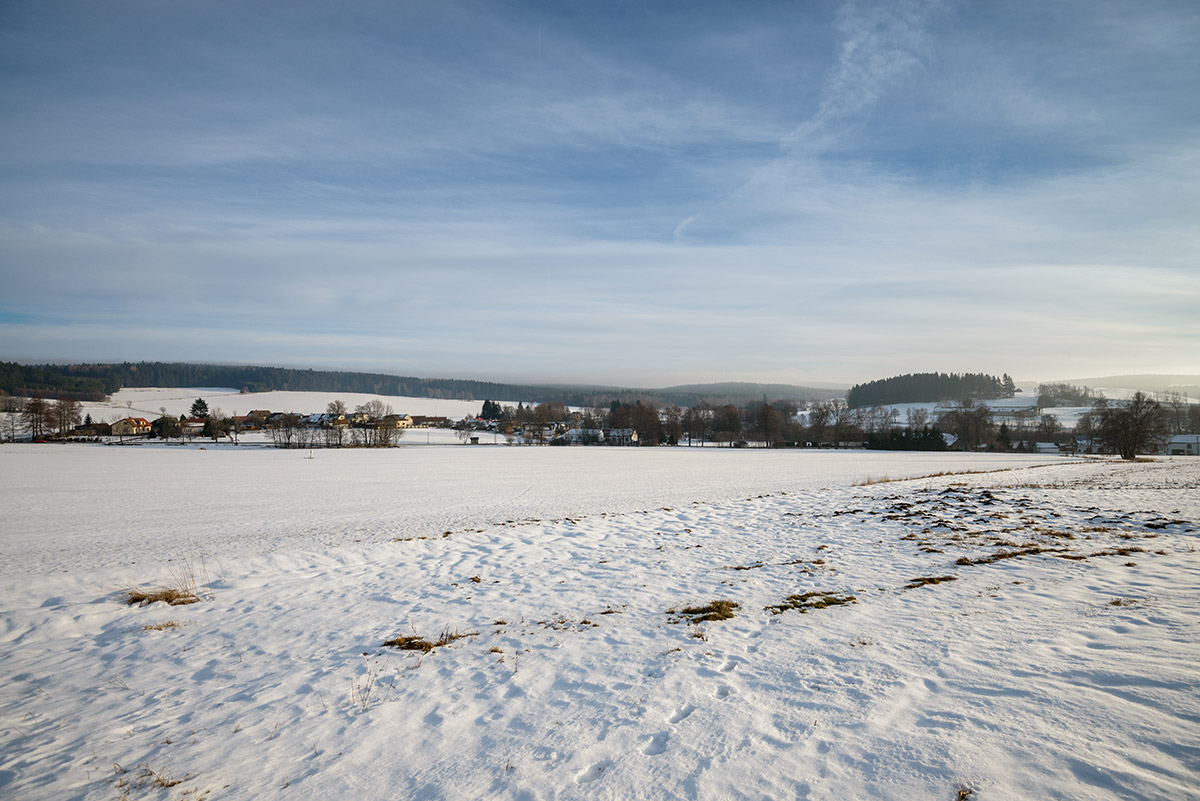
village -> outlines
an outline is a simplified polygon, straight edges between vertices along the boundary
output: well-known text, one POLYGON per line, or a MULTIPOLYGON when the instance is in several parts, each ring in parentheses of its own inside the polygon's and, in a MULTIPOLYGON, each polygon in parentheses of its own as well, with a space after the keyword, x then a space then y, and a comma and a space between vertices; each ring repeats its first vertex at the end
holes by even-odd
MULTIPOLYGON (((1119 451, 1111 431, 1107 440, 1101 430, 1102 407, 1054 408, 1008 400, 851 408, 842 400, 801 404, 783 401, 714 406, 702 403, 691 408, 613 401, 608 408, 577 408, 558 403, 503 405, 486 399, 479 411, 456 418, 447 415, 398 413, 378 397, 350 408, 340 399, 327 400, 324 411, 304 413, 256 409, 244 414, 226 415, 197 396, 184 414, 170 415, 164 406, 156 418, 143 414, 109 415, 108 421, 96 420, 74 401, 34 399, 5 398, 3 438, 10 441, 103 443, 112 445, 213 443, 290 448, 394 447, 406 442, 431 445, 692 446, 946 451, 1080 455, 1119 451)), ((1200 455, 1200 434, 1195 433, 1194 404, 1173 405, 1142 398, 1155 415, 1155 425, 1139 448, 1144 454, 1200 455)), ((1120 414, 1137 400, 1113 404, 1120 414)))
MULTIPOLYGON (((446 416, 397 413, 381 402, 369 402, 349 412, 340 401, 331 401, 325 411, 308 414, 257 409, 243 415, 224 416, 218 411, 211 413, 202 398, 197 400, 189 414, 177 417, 165 413, 153 419, 132 414, 108 422, 92 420, 89 416, 68 428, 55 426, 61 401, 45 402, 48 410, 41 426, 29 424, 28 401, 23 410, 31 443, 82 442, 123 445, 157 442, 161 444, 184 444, 207 440, 215 443, 268 445, 285 448, 343 447, 391 447, 397 445, 406 432, 438 430, 452 434, 452 440, 440 436, 432 444, 528 444, 638 446, 638 432, 632 428, 597 428, 586 413, 570 411, 556 403, 549 416, 547 406, 533 407, 539 417, 562 416, 550 422, 499 420, 470 415, 457 421, 446 416)), ((10 442, 18 439, 15 427, 10 425, 10 442)))

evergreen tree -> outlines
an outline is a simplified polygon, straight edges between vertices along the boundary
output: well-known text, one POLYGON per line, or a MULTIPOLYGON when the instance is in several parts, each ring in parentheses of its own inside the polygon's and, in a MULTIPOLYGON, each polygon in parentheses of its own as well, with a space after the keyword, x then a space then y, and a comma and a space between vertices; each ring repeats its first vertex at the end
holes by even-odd
POLYGON ((188 415, 193 418, 198 418, 207 419, 209 415, 209 409, 207 404, 202 398, 198 398, 193 402, 188 415))
POLYGON ((497 420, 501 418, 503 413, 500 405, 496 402, 489 400, 485 400, 481 411, 480 418, 487 420, 497 420))

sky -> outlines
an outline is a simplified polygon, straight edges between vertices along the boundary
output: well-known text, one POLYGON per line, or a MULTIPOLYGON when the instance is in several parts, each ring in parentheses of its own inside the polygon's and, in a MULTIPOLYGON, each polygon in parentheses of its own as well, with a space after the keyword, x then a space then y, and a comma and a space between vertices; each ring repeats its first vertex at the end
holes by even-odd
POLYGON ((1019 380, 1130 373, 1200 373, 1200 3, 1172 2, 701 2, 205 2, 4 0, 0 19, 0 360, 31 362, 166 360, 355 369, 424 376, 656 386, 715 380, 848 384, 913 371, 1009 373, 1019 380))

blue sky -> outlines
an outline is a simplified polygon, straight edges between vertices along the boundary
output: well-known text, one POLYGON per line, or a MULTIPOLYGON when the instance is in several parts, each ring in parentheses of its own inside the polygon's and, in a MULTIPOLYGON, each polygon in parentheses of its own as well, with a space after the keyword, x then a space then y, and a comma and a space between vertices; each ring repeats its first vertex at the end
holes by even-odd
POLYGON ((1200 372, 1200 5, 1190 2, 527 3, 507 2, 41 2, 7 0, 0 10, 0 360, 179 360, 349 368, 420 375, 660 385, 709 379, 847 383, 918 370, 1008 372, 1020 380, 1121 373, 1200 372))

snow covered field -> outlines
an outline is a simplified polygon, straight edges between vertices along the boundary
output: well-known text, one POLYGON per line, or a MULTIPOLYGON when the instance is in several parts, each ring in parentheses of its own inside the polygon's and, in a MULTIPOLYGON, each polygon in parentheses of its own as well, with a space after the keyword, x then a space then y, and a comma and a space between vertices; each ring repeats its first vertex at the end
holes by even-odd
POLYGON ((384 798, 459 799, 686 798, 1200 799, 1200 579, 1195 550, 1200 509, 1200 459, 1078 463, 1055 457, 688 449, 416 448, 305 453, 276 450, 0 445, 0 797, 17 799, 384 798), (124 590, 196 578, 201 602, 126 606, 124 590), (734 601, 731 618, 692 623, 712 601, 734 601), (955 475, 858 485, 946 471, 955 475), (408 636, 411 651, 382 644, 408 636))

